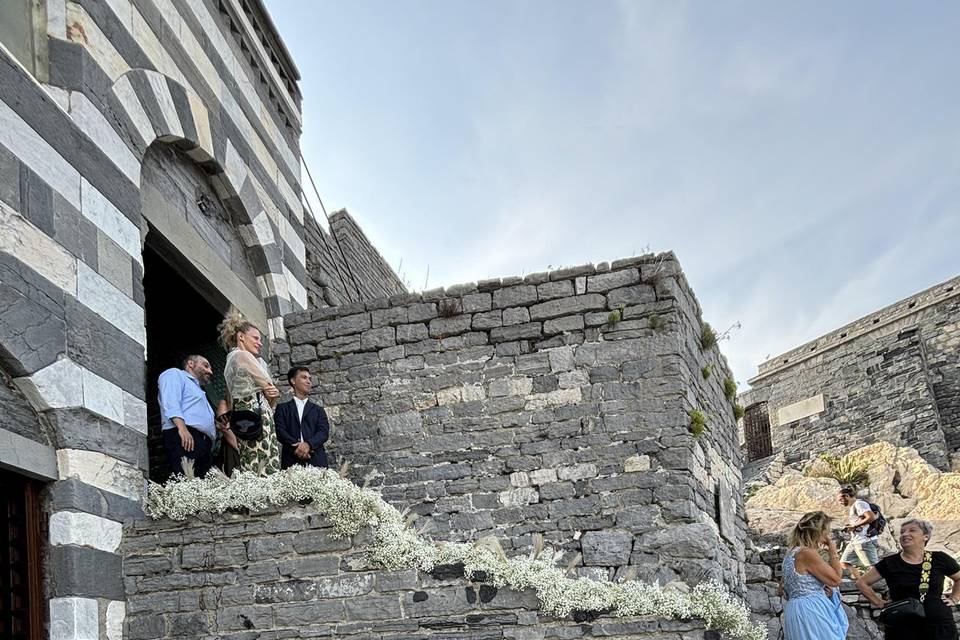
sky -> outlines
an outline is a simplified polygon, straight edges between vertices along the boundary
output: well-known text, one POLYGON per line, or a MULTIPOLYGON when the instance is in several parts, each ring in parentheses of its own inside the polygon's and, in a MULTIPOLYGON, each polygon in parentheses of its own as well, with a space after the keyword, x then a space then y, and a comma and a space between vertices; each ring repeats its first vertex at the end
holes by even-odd
POLYGON ((720 345, 743 389, 760 362, 960 272, 960 2, 729 2, 377 0, 331 1, 267 0, 266 4, 302 75, 304 123, 301 149, 329 213, 345 207, 412 291, 667 250, 674 250, 709 322, 720 332, 740 323, 720 345))

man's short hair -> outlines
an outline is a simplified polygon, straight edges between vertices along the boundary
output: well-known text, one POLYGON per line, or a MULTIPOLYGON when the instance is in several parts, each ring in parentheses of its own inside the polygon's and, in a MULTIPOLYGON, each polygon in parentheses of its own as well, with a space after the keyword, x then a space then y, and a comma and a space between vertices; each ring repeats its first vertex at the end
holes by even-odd
POLYGON ((840 489, 839 494, 852 498, 856 498, 856 493, 853 488, 849 487, 844 487, 840 489))
POLYGON ((305 366, 294 366, 289 369, 287 373, 287 377, 288 383, 292 384, 293 379, 294 379, 300 371, 309 373, 309 369, 305 366))
POLYGON ((197 354, 189 354, 182 357, 181 364, 181 368, 185 369, 187 365, 195 362, 200 359, 205 359, 204 356, 197 354))

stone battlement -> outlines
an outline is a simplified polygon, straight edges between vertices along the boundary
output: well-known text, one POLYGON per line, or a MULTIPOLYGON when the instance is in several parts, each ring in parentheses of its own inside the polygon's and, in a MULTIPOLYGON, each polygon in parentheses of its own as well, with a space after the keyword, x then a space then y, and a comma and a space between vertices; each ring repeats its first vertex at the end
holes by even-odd
POLYGON ((765 361, 758 366, 758 374, 747 382, 752 385, 762 383, 766 377, 785 371, 805 361, 822 355, 826 352, 840 347, 870 333, 879 332, 888 333, 896 331, 910 323, 910 319, 923 311, 960 295, 960 275, 895 303, 808 342, 794 349, 765 361))

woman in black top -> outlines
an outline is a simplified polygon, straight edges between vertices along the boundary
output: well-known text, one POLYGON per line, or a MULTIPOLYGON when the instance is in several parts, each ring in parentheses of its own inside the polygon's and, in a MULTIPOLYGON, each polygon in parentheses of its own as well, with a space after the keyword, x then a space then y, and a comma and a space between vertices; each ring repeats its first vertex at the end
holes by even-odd
MULTIPOLYGON (((933 529, 929 522, 912 518, 902 524, 900 530, 901 552, 883 558, 862 577, 857 582, 857 587, 875 607, 883 607, 891 602, 907 598, 920 599, 921 570, 924 563, 925 547, 931 536, 933 529), (881 578, 886 580, 891 600, 886 602, 870 587, 881 578)), ((928 584, 929 588, 923 603, 926 617, 915 617, 905 623, 885 628, 885 640, 958 640, 958 631, 953 619, 953 609, 960 600, 960 564, 948 554, 935 550, 932 554, 928 584), (954 583, 950 594, 943 594, 944 576, 949 576, 954 583)))

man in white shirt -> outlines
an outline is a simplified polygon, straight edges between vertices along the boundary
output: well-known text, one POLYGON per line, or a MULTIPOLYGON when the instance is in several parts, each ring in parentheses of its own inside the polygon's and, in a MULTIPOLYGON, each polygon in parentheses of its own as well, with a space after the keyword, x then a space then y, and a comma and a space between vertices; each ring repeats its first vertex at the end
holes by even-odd
POLYGON ((857 498, 854 490, 849 487, 843 487, 838 495, 838 502, 848 508, 848 521, 843 530, 850 532, 851 537, 849 542, 845 545, 841 560, 842 567, 849 569, 851 578, 855 580, 860 579, 860 568, 868 569, 878 562, 878 548, 877 537, 869 532, 870 525, 877 517, 868 502, 857 498))
POLYGON ((288 372, 287 377, 294 395, 292 400, 278 404, 274 416, 276 433, 281 445, 281 467, 286 468, 296 464, 328 467, 324 445, 329 436, 329 423, 324 409, 309 399, 309 395, 312 388, 312 378, 308 368, 301 366, 294 366, 288 372))

